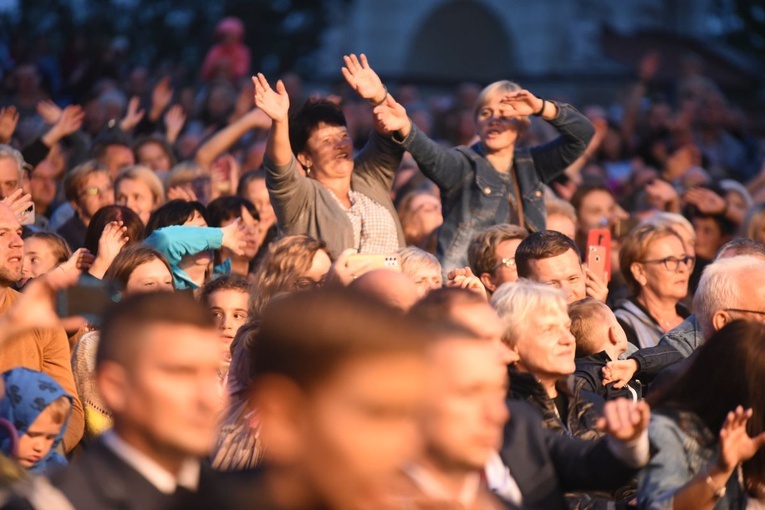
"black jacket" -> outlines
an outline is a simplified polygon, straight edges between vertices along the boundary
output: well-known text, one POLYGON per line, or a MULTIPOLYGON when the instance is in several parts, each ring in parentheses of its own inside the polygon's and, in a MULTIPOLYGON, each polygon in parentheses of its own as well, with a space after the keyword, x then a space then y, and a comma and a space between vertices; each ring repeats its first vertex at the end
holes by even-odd
POLYGON ((542 428, 540 414, 527 402, 509 400, 508 404, 511 415, 504 432, 504 442, 500 456, 518 485, 523 497, 523 509, 562 510, 568 508, 563 493, 579 491, 607 491, 614 490, 628 483, 637 474, 637 470, 628 467, 614 456, 609 449, 605 438, 595 441, 583 440, 557 434, 542 428))
POLYGON ((593 355, 575 359, 576 368, 575 375, 577 382, 581 384, 581 390, 592 392, 597 394, 606 400, 611 400, 617 398, 626 398, 632 400, 639 400, 642 396, 642 387, 641 382, 633 378, 628 384, 619 389, 614 388, 614 382, 605 386, 602 383, 602 370, 611 359, 605 351, 602 351, 593 355))
POLYGON ((220 473, 203 463, 200 475, 198 490, 194 493, 167 495, 162 493, 134 469, 123 461, 101 442, 97 441, 62 472, 52 478, 52 482, 69 500, 77 510, 133 510, 175 510, 259 508, 267 508, 269 505, 258 505, 258 498, 253 496, 251 488, 256 477, 253 473, 220 473))

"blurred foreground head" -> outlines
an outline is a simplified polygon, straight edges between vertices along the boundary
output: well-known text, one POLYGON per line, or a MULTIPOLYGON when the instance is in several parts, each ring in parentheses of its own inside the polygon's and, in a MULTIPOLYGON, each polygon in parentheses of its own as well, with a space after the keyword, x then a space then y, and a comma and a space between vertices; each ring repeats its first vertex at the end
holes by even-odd
POLYGON ((424 396, 426 335, 417 324, 374 298, 351 290, 326 288, 286 296, 272 301, 264 310, 262 326, 251 351, 252 400, 261 417, 261 436, 266 446, 266 467, 272 478, 268 488, 276 504, 284 507, 322 505, 334 508, 357 508, 379 499, 399 468, 417 456, 420 445, 417 420, 424 396))
POLYGON ((101 332, 96 361, 96 382, 100 395, 113 416, 115 433, 123 440, 173 472, 187 456, 207 456, 215 433, 220 405, 218 378, 219 339, 211 314, 188 293, 152 292, 133 295, 113 306, 106 315, 101 332))

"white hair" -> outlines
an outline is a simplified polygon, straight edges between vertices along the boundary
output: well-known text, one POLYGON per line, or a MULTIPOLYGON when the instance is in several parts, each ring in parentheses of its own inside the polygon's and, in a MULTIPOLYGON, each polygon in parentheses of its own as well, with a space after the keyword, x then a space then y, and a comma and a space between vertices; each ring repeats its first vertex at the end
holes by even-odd
POLYGON ((23 179, 23 173, 25 162, 21 152, 12 147, 8 145, 0 144, 0 159, 11 159, 15 161, 19 175, 19 187, 21 187, 23 179))
POLYGON ((693 309, 700 327, 705 338, 709 338, 714 332, 712 320, 716 312, 729 308, 750 308, 752 303, 740 303, 739 292, 742 287, 752 275, 765 274, 765 261, 756 257, 743 255, 718 260, 705 268, 700 279, 693 302, 693 309))
POLYGON ((441 266, 437 258, 432 254, 414 246, 408 246, 397 251, 401 270, 404 274, 414 279, 417 274, 424 269, 429 268, 434 268, 441 274, 441 266))
POLYGON ((525 323, 531 317, 543 315, 556 311, 567 313, 567 307, 565 294, 561 289, 522 278, 515 282, 502 284, 494 293, 491 300, 491 304, 495 309, 503 323, 503 341, 513 347, 517 341, 520 332, 526 328, 525 323))

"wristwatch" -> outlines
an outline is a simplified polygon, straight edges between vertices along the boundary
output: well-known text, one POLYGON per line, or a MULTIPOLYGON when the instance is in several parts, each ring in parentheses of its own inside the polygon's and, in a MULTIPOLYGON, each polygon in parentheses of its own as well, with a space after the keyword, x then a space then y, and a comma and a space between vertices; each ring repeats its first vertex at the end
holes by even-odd
POLYGON ((726 484, 723 484, 721 487, 717 488, 715 486, 711 476, 707 472, 705 480, 706 484, 713 490, 713 500, 716 502, 726 496, 727 490, 726 484))

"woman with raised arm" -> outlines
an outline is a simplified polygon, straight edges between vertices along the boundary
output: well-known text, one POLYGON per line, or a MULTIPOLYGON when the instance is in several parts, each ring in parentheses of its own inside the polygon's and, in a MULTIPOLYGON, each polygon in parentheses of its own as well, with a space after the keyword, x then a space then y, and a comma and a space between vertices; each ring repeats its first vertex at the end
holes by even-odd
MULTIPOLYGON (((289 235, 305 234, 324 241, 331 256, 336 257, 346 248, 356 248, 360 253, 389 254, 404 246, 404 238, 390 194, 394 174, 405 149, 392 141, 378 122, 364 149, 354 159, 352 143, 341 108, 333 102, 322 99, 309 99, 290 119, 289 114, 289 99, 284 84, 279 80, 273 90, 262 73, 253 79, 255 104, 273 120, 268 139, 264 163, 267 174, 266 182, 281 233, 289 235)), ((387 90, 362 54, 359 59, 354 55, 344 57, 343 75, 354 90, 374 107, 383 103, 389 96, 387 90)))
POLYGON ((462 146, 448 149, 430 139, 412 123, 403 107, 390 96, 374 110, 376 119, 386 130, 394 133, 393 138, 413 156, 422 172, 437 184, 441 192, 444 221, 439 233, 437 253, 445 272, 467 265, 467 250, 474 233, 496 224, 509 223, 523 226, 533 232, 547 228, 543 185, 551 182, 583 153, 594 133, 594 128, 588 119, 569 105, 539 98, 511 81, 498 81, 484 88, 477 98, 474 113, 479 141, 470 147, 462 146), (549 143, 529 149, 516 148, 516 143, 529 128, 529 115, 541 117, 555 127, 561 136, 549 143))

